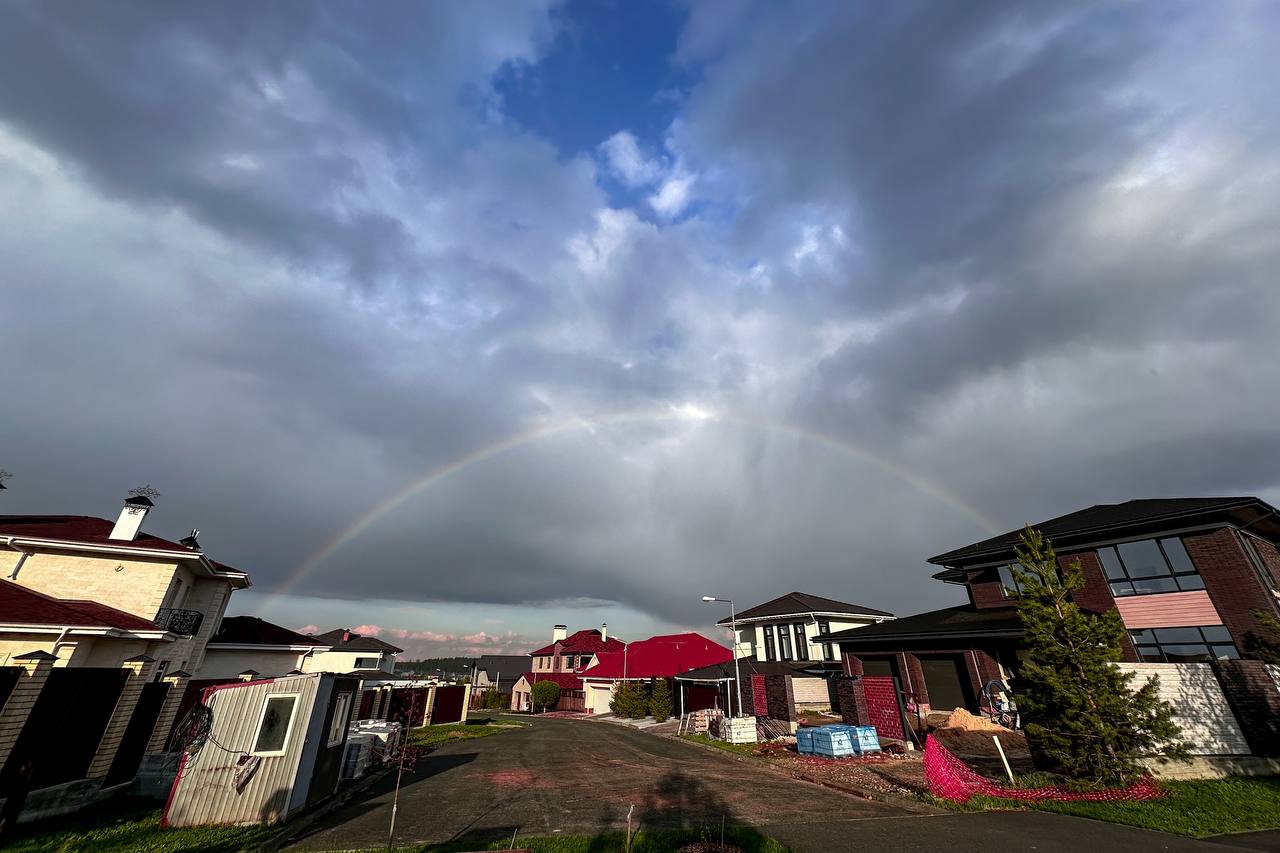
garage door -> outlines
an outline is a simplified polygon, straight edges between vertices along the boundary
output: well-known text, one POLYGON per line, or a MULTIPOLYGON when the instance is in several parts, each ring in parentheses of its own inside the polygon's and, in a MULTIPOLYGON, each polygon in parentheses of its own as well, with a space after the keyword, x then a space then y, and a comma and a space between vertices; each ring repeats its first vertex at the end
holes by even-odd
POLYGON ((611 700, 611 688, 608 686, 599 686, 593 685, 589 687, 589 711, 594 714, 601 714, 609 712, 609 704, 611 700))

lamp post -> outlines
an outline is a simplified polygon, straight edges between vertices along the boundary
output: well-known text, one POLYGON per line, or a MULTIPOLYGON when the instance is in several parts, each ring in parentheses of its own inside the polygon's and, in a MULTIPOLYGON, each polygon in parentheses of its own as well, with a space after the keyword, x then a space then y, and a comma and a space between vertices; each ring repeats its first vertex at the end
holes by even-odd
POLYGON ((737 695, 738 716, 742 716, 740 674, 738 660, 738 636, 736 630, 736 613, 732 599, 703 595, 701 600, 705 603, 720 602, 729 604, 731 613, 731 629, 733 636, 733 646, 732 650, 735 676, 734 683, 734 688, 737 695))

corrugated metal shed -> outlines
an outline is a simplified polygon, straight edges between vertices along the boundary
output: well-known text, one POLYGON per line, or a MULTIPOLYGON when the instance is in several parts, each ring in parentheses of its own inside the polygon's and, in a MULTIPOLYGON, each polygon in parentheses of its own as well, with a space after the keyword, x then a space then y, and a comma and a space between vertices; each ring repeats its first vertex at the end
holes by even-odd
POLYGON ((308 780, 299 770, 309 732, 313 738, 325 738, 327 733, 314 731, 318 696, 326 697, 332 694, 331 675, 308 674, 296 676, 214 687, 206 694, 205 703, 212 711, 213 719, 208 739, 198 751, 184 756, 165 810, 165 824, 171 826, 274 823, 282 820, 305 799, 308 780), (281 748, 255 752, 256 741, 269 698, 296 696, 287 730, 281 748), (246 784, 237 791, 236 774, 242 763, 254 758, 260 762, 246 784))

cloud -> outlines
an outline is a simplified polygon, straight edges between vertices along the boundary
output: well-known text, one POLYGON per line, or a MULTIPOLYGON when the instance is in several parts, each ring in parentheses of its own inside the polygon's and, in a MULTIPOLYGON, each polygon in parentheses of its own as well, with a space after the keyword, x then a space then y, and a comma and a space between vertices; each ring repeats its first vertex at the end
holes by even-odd
POLYGON ((147 527, 172 537, 198 525, 210 555, 250 572, 259 595, 283 585, 318 612, 274 617, 285 622, 364 623, 420 652, 489 649, 524 653, 551 623, 611 624, 622 635, 715 621, 701 594, 758 602, 794 588, 906 613, 954 602, 956 591, 928 580, 927 556, 990 535, 983 517, 1009 528, 1090 504, 1141 496, 1240 492, 1280 498, 1274 471, 1280 348, 1275 335, 1280 119, 1271 103, 1273 7, 1047 6, 910 4, 693 4, 673 56, 683 78, 674 121, 621 113, 604 126, 631 128, 573 149, 513 123, 495 78, 537 70, 571 21, 544 4, 509 10, 271 5, 248 16, 211 8, 13 6, 0 13, 0 238, 9 311, 0 313, 0 383, 10 400, 0 433, 13 472, 4 511, 113 515, 126 489, 149 480, 164 493, 147 527), (497 607, 506 631, 477 631, 497 607), (395 608, 443 601, 431 614, 395 608))
POLYGON ((350 629, 352 633, 364 636, 371 636, 376 637, 380 636, 384 633, 384 629, 378 625, 370 624, 360 625, 350 629))

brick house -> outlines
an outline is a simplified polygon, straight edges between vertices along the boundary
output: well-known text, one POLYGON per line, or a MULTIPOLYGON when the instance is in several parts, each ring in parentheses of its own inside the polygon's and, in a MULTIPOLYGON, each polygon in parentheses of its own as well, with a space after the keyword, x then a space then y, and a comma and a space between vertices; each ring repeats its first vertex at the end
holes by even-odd
MULTIPOLYGON (((676 675, 703 667, 731 661, 732 650, 696 633, 686 633, 657 636, 624 645, 624 651, 599 652, 596 664, 580 673, 585 695, 585 711, 594 714, 607 713, 614 691, 622 681, 650 682, 656 679, 665 679, 672 690, 673 706, 676 712, 701 709, 684 707, 684 696, 672 682, 676 675)), ((700 707, 714 706, 714 696, 700 707)))
POLYGON ((527 711, 531 709, 531 694, 533 683, 544 680, 555 681, 561 688, 560 710, 585 710, 585 697, 580 674, 596 662, 596 656, 603 652, 621 652, 625 646, 621 640, 608 636, 607 624, 598 629, 585 629, 568 636, 566 625, 554 625, 551 643, 529 653, 531 668, 517 679, 512 689, 511 710, 527 711))
MULTIPOLYGON (((1086 586, 1075 595, 1079 606, 1097 613, 1117 609, 1129 633, 1122 654, 1130 663, 1211 663, 1256 754, 1275 754, 1280 747, 1280 692, 1257 653, 1267 643, 1280 643, 1256 617, 1260 613, 1280 617, 1280 516, 1272 506, 1254 497, 1220 498, 1145 499, 1091 507, 1034 525, 1052 541, 1063 565, 1081 562, 1086 586)), ((822 639, 839 643, 846 676, 893 675, 923 711, 964 706, 976 712, 983 685, 992 680, 1017 677, 1022 632, 1015 607, 1019 591, 1011 570, 1021 530, 1016 530, 932 557, 929 562, 943 568, 932 577, 964 588, 968 603, 849 631, 833 632, 822 639)))
POLYGON ((131 779, 145 753, 162 751, 190 673, 200 666, 232 592, 250 586, 247 574, 211 559, 199 546, 196 530, 178 543, 145 533, 140 527, 154 505, 144 494, 127 499, 117 521, 85 516, 0 515, 0 780, 0 799, 31 792, 25 802, 24 818, 69 811, 92 801, 102 789, 131 779))

